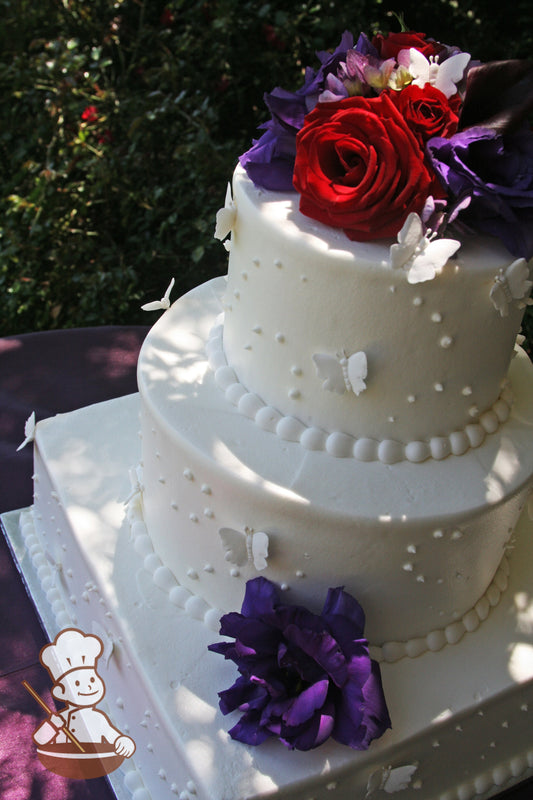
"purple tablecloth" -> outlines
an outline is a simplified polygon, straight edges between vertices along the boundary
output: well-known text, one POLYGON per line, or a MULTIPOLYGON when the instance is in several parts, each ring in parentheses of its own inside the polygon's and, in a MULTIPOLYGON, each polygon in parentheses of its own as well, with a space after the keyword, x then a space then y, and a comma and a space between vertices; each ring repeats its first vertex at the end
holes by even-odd
MULTIPOLYGON (((38 420, 62 412, 136 391, 136 365, 139 349, 148 329, 144 327, 98 328, 43 333, 0 339, 0 513, 27 506, 32 503, 32 446, 16 452, 17 447, 24 439, 24 423, 33 410, 38 420)), ((0 800, 111 800, 115 797, 105 778, 82 781, 66 780, 45 769, 38 760, 31 734, 43 719, 43 712, 21 684, 24 679, 37 691, 49 706, 54 705, 49 692, 50 681, 39 661, 39 652, 47 640, 4 539, 0 536, 1 625, 0 632, 0 800)))
MULTIPOLYGON (((23 335, 0 340, 0 513, 30 505, 32 501, 32 447, 15 452, 24 438, 24 423, 33 410, 38 420, 62 412, 136 391, 136 365, 139 348, 148 329, 144 327, 102 327, 96 328, 23 335)), ((40 765, 32 739, 32 732, 43 719, 43 713, 20 683, 26 679, 50 705, 49 680, 38 659, 40 649, 47 641, 3 537, 0 536, 1 625, 0 634, 0 800, 112 800, 113 794, 105 779, 71 781, 58 777, 40 765)), ((533 800, 533 779, 499 796, 498 800, 533 800)))

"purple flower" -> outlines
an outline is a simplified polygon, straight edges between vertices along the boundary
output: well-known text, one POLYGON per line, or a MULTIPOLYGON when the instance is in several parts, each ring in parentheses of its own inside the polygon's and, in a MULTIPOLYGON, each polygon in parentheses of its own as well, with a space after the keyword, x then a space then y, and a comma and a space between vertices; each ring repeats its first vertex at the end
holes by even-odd
POLYGON ((492 129, 481 127, 472 127, 456 134, 449 139, 433 138, 426 145, 434 169, 438 175, 448 195, 448 209, 451 213, 460 205, 456 220, 477 232, 496 236, 501 239, 512 255, 529 259, 533 254, 533 133, 525 128, 508 135, 502 135, 492 129))
POLYGON ((360 36, 355 49, 352 34, 345 32, 340 43, 333 53, 323 51, 316 53, 321 65, 316 73, 311 67, 306 69, 304 84, 297 92, 290 92, 278 87, 263 96, 272 118, 260 128, 265 131, 259 139, 254 141, 252 147, 241 156, 239 160, 254 184, 275 191, 294 191, 292 180, 296 148, 296 134, 302 128, 305 115, 314 109, 330 75, 333 80, 346 61, 348 51, 357 52, 366 55, 377 56, 377 52, 364 34, 360 36))
POLYGON ((299 606, 279 604, 276 586, 265 578, 259 577, 247 583, 241 613, 234 612, 222 616, 220 633, 236 640, 212 644, 209 649, 235 662, 240 674, 232 687, 219 693, 221 711, 226 714, 238 709, 244 713, 230 732, 232 738, 250 745, 257 745, 273 735, 291 749, 308 750, 318 746, 330 737, 357 750, 365 749, 391 725, 382 689, 379 665, 369 657, 367 640, 363 638, 364 614, 357 601, 341 588, 329 589, 321 617, 299 606))

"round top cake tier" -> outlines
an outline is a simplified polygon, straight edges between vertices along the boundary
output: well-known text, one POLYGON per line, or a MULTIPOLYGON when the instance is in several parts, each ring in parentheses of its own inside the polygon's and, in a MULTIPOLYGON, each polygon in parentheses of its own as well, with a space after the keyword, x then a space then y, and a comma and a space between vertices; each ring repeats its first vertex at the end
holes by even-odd
POLYGON ((497 239, 469 237, 433 279, 412 284, 407 266, 395 268, 391 265, 391 239, 373 243, 351 242, 343 232, 314 221, 299 213, 297 194, 272 192, 255 187, 240 166, 233 176, 232 227, 227 289, 224 299, 223 345, 226 358, 241 384, 286 417, 293 417, 308 427, 365 440, 390 441, 413 445, 467 430, 496 408, 497 417, 502 417, 498 406, 523 313, 524 298, 513 299, 505 282, 505 273, 516 261, 497 239))

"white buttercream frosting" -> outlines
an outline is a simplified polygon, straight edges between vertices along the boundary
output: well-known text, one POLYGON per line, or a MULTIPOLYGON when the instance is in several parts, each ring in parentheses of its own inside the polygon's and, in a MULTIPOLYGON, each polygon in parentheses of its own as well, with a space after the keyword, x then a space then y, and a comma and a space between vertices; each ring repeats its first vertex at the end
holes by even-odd
MULTIPOLYGON (((498 425, 497 414, 491 434, 478 428, 478 440, 461 457, 429 458, 422 464, 398 459, 390 465, 386 447, 397 448, 402 456, 404 445, 388 441, 377 444, 383 460, 375 460, 375 443, 365 439, 349 444, 355 458, 335 458, 306 439, 323 437, 323 432, 304 426, 281 420, 273 407, 265 406, 259 397, 230 381, 229 400, 218 388, 206 357, 206 340, 221 309, 222 278, 201 286, 177 302, 155 325, 146 340, 139 361, 143 463, 143 515, 154 550, 182 586, 224 612, 240 608, 246 580, 261 574, 283 587, 286 599, 320 610, 328 588, 342 585, 359 600, 366 613, 368 639, 375 645, 421 639, 446 628, 452 637, 458 634, 455 626, 476 606, 491 585, 527 495, 533 471, 533 419, 527 398, 531 392, 531 367, 525 355, 514 359, 508 381, 515 400, 507 421, 498 425), (220 535, 221 529, 263 531, 268 537, 268 561, 260 573, 252 560, 231 564, 220 535)), ((341 434, 332 438, 341 449, 348 438, 341 434)))
MULTIPOLYGON (((352 440, 392 441, 405 445, 421 442, 425 446, 411 445, 414 458, 428 458, 428 443, 450 438, 454 432, 464 433, 471 424, 484 426, 483 414, 491 414, 501 394, 526 301, 530 268, 522 258, 519 264, 519 301, 495 307, 495 281, 502 288, 501 275, 517 272, 512 255, 496 240, 488 238, 464 239, 459 250, 441 266, 432 280, 411 284, 406 270, 392 268, 390 254, 392 240, 374 243, 350 242, 341 230, 326 227, 300 214, 297 195, 258 190, 239 166, 233 176, 234 219, 232 228, 227 287, 223 300, 224 315, 223 344, 225 356, 239 383, 286 419, 296 419, 306 428, 345 434, 352 440), (337 393, 326 389, 313 361, 317 354, 333 359, 341 352, 347 356, 364 351, 368 367, 364 391, 337 393), (468 397, 462 392, 467 385, 471 389, 468 397)), ((395 457, 397 448, 385 448, 395 457)))

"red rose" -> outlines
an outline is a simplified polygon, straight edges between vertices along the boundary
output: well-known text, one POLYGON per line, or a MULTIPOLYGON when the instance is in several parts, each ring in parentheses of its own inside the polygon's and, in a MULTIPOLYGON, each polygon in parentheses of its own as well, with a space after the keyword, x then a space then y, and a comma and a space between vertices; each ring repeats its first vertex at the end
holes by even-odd
POLYGON ((389 33, 385 38, 381 33, 373 37, 372 43, 377 50, 381 58, 385 59, 392 58, 396 58, 398 53, 402 50, 406 49, 415 48, 421 52, 429 59, 429 55, 437 55, 444 47, 437 42, 426 40, 426 34, 412 31, 397 33, 389 33))
POLYGON ((305 118, 304 125, 297 135, 294 186, 300 194, 300 210, 304 214, 333 227, 342 228, 350 239, 360 241, 396 236, 410 212, 421 212, 428 195, 437 192, 438 182, 424 160, 424 153, 401 115, 385 92, 374 98, 353 97, 332 103, 321 103, 305 118))
POLYGON ((427 83, 423 89, 411 83, 401 91, 388 93, 390 98, 398 109, 423 149, 429 139, 436 136, 449 138, 456 132, 458 123, 458 114, 461 103, 458 93, 448 100, 440 90, 427 83))

